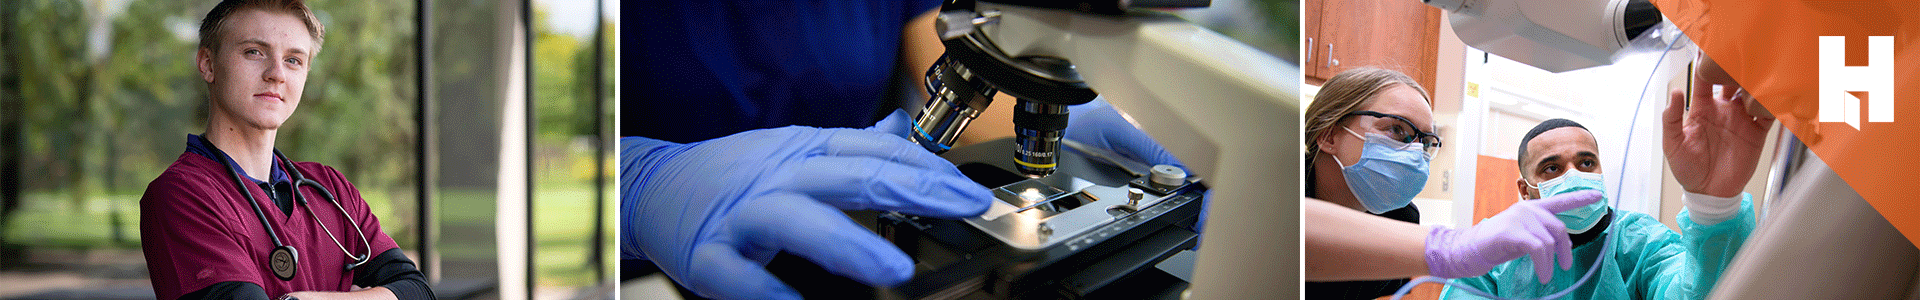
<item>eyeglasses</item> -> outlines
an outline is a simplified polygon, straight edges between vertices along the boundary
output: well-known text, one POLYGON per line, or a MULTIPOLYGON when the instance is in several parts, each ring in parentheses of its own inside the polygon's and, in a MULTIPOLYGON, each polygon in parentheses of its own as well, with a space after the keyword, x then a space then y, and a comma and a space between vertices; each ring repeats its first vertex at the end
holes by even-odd
POLYGON ((1427 154, 1432 155, 1443 145, 1440 137, 1432 133, 1422 131, 1409 120, 1402 116, 1371 111, 1362 110, 1346 114, 1342 118, 1354 116, 1365 116, 1398 120, 1398 122, 1387 128, 1376 128, 1390 138, 1403 143, 1419 143, 1423 145, 1423 149, 1427 154))

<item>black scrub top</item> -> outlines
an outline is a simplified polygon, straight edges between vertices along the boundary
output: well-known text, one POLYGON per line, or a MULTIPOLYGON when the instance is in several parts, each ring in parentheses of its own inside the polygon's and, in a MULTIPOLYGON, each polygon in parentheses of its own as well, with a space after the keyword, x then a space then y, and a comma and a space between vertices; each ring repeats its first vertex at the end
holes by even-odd
MULTIPOLYGON (((1383 296, 1391 295, 1404 285, 1409 282, 1410 278, 1401 279, 1360 281, 1316 282, 1305 282, 1305 299, 1372 299, 1383 296)), ((1414 205, 1410 204, 1405 207, 1375 215, 1406 222, 1418 224, 1419 220, 1419 209, 1414 205)))
MULTIPOLYGON (((1409 282, 1410 278, 1388 280, 1352 281, 1322 282, 1305 282, 1305 299, 1370 299, 1393 294, 1402 286, 1409 282)), ((1405 207, 1373 215, 1411 223, 1418 223, 1421 218, 1417 206, 1410 203, 1405 207)), ((1317 197, 1317 187, 1310 183, 1305 185, 1305 196, 1310 197, 1317 197)), ((1310 166, 1306 174, 1313 174, 1310 166)))

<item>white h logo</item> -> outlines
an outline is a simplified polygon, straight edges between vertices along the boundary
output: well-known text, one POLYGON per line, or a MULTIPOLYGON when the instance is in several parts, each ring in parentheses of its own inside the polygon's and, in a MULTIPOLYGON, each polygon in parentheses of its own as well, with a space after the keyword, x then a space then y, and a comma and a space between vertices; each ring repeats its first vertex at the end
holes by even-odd
POLYGON ((1894 85, 1893 36, 1868 36, 1868 66, 1845 66, 1845 36, 1819 36, 1819 122, 1844 122, 1858 130, 1861 122, 1861 100, 1848 92, 1867 92, 1869 97, 1867 122, 1894 122, 1894 85))

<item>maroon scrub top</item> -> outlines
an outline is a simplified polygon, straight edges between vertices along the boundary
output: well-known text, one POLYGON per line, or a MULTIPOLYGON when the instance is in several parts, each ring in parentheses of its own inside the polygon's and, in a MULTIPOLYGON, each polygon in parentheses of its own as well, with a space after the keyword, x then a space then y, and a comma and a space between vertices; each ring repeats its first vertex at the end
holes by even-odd
POLYGON ((343 268, 350 261, 342 251, 313 220, 323 221, 336 239, 355 255, 375 255, 397 247, 396 243, 382 231, 376 218, 358 192, 337 170, 314 162, 300 162, 293 164, 299 172, 329 189, 365 234, 372 249, 366 249, 361 238, 348 224, 341 211, 310 187, 299 188, 298 193, 309 203, 304 206, 295 203, 291 215, 282 212, 256 184, 238 185, 225 164, 190 152, 184 153, 149 186, 141 200, 141 237, 151 281, 158 299, 173 299, 220 282, 235 281, 259 284, 270 296, 300 291, 350 291, 353 272, 343 268), (238 189, 243 187, 251 193, 283 242, 295 248, 298 256, 296 273, 292 280, 282 281, 268 267, 268 256, 275 246, 258 216, 238 189))

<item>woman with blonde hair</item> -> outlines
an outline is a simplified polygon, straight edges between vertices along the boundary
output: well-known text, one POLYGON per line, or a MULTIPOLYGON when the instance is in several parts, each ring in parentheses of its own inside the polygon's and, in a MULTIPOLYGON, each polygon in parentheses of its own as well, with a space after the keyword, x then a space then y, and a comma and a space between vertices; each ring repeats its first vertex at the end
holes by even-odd
POLYGON ((1441 146, 1440 138, 1433 133, 1431 101, 1422 87, 1410 77, 1395 71, 1375 68, 1358 68, 1343 72, 1328 80, 1306 112, 1304 131, 1307 152, 1304 165, 1310 178, 1305 187, 1306 195, 1370 213, 1408 222, 1418 222, 1418 209, 1409 203, 1424 185, 1427 178, 1427 164, 1435 150, 1441 146))

